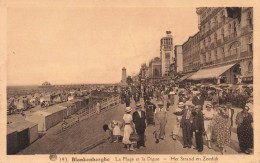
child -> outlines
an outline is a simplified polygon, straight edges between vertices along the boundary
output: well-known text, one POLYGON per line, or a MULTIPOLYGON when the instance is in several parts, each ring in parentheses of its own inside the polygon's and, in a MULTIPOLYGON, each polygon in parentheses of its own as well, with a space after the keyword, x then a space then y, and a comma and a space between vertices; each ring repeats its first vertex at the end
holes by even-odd
POLYGON ((119 126, 123 126, 121 124, 121 122, 113 120, 112 122, 108 124, 104 124, 103 126, 103 130, 107 133, 108 137, 108 141, 109 139, 112 144, 113 141, 115 137, 117 139, 113 142, 119 142, 119 138, 121 137, 121 127, 119 126))

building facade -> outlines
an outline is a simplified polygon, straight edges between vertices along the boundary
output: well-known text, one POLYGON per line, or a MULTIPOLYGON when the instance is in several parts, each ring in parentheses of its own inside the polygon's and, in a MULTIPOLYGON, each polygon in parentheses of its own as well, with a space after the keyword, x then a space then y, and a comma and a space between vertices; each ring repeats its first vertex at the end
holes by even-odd
MULTIPOLYGON (((201 69, 207 69, 221 67, 228 65, 232 65, 231 68, 226 71, 217 79, 219 83, 230 83, 234 84, 244 82, 253 82, 253 7, 233 8, 221 8, 223 7, 211 8, 203 7, 201 8, 197 8, 197 12, 199 19, 199 46, 200 48, 199 53, 200 65, 201 69)), ((187 65, 186 60, 190 60, 185 56, 183 55, 184 59, 184 71, 187 71, 187 65)), ((183 53, 186 53, 186 49, 183 45, 183 53)))
POLYGON ((196 71, 200 68, 200 59, 199 55, 200 51, 200 32, 197 32, 196 34, 190 37, 189 38, 182 46, 183 64, 183 73, 188 73, 196 71))
POLYGON ((165 76, 169 76, 170 66, 173 62, 174 57, 173 54, 173 39, 170 31, 166 31, 167 36, 162 38, 161 37, 160 44, 160 51, 161 67, 161 72, 163 77, 165 76))
POLYGON ((175 62, 175 66, 174 64, 175 68, 175 73, 182 73, 183 71, 183 56, 182 49, 182 45, 176 45, 174 48, 175 62))
POLYGON ((158 57, 156 57, 150 61, 149 64, 149 80, 152 82, 156 81, 160 81, 161 77, 162 77, 162 73, 161 68, 162 67, 161 63, 162 63, 160 58, 158 57))

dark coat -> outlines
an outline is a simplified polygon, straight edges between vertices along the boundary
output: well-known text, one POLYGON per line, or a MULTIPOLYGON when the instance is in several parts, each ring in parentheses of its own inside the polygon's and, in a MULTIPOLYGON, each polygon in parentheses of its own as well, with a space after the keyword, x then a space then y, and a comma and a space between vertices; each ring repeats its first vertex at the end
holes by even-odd
POLYGON ((149 100, 148 100, 144 103, 148 106, 147 107, 150 105, 154 106, 153 107, 153 111, 154 113, 156 109, 156 105, 154 104, 149 100))
POLYGON ((205 131, 204 126, 204 117, 202 112, 200 111, 194 116, 193 127, 194 131, 198 130, 201 134, 202 133, 205 131))
MULTIPOLYGON (((189 109, 183 109, 183 110, 179 112, 176 112, 173 114, 178 115, 182 115, 182 118, 180 123, 180 127, 183 128, 186 118, 186 117, 188 110, 189 109)), ((191 119, 189 119, 192 124, 193 119, 193 115, 191 113, 190 118, 191 119)))
POLYGON ((200 106, 204 105, 204 99, 201 95, 199 100, 197 96, 195 96, 192 100, 193 105, 197 106, 198 105, 202 105, 200 106))
POLYGON ((146 116, 144 111, 141 111, 141 117, 139 116, 138 111, 135 111, 133 114, 133 123, 134 121, 136 131, 138 134, 143 133, 145 132, 146 126, 145 119, 146 121, 146 116))

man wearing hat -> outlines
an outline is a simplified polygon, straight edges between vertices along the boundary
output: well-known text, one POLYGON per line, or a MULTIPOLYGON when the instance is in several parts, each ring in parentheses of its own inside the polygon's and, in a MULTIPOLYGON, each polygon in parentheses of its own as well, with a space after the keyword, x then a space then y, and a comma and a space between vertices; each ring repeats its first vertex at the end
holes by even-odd
POLYGON ((202 107, 204 104, 204 98, 202 97, 200 92, 198 91, 194 92, 197 94, 195 95, 197 96, 193 97, 192 102, 193 105, 197 106, 198 104, 202 109, 202 107))
POLYGON ((193 129, 195 133, 196 145, 196 149, 199 151, 197 152, 202 152, 203 150, 203 136, 202 136, 205 130, 204 125, 204 119, 203 114, 201 110, 201 108, 198 104, 196 107, 195 105, 195 112, 193 112, 194 117, 193 124, 193 129))
POLYGON ((159 143, 159 139, 160 139, 164 140, 165 132, 165 128, 167 121, 167 111, 165 107, 162 106, 164 106, 162 101, 161 100, 158 104, 158 108, 156 108, 154 116, 155 122, 155 133, 156 143, 159 143))
POLYGON ((215 113, 213 109, 212 110, 213 106, 211 104, 207 104, 206 106, 206 110, 203 110, 204 117, 204 121, 205 135, 205 140, 206 138, 208 148, 211 149, 211 137, 213 128, 212 124, 212 120, 215 113))
POLYGON ((144 111, 142 111, 142 107, 140 103, 138 101, 136 104, 136 110, 133 114, 133 121, 135 125, 135 129, 137 134, 139 135, 139 139, 137 143, 137 148, 140 148, 141 146, 146 147, 145 145, 144 136, 145 131, 146 127, 146 116, 144 111))
POLYGON ((184 108, 181 112, 174 112, 175 115, 182 115, 181 123, 180 124, 181 129, 182 127, 183 135, 183 141, 184 145, 183 148, 191 148, 192 144, 192 132, 193 134, 192 130, 193 116, 192 114, 193 106, 191 101, 187 101, 186 104, 185 110, 184 108))
MULTIPOLYGON (((182 117, 181 115, 176 115, 176 125, 174 126, 173 133, 173 137, 172 135, 173 140, 176 140, 176 136, 179 134, 180 124, 182 117)), ((177 109, 176 107, 176 112, 181 112, 184 108, 185 106, 183 102, 179 102, 178 107, 177 109)))

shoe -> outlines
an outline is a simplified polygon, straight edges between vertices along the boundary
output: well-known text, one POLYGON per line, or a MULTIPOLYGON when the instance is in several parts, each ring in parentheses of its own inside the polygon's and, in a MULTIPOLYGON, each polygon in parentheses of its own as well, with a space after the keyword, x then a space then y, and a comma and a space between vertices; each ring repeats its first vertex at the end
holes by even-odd
POLYGON ((188 148, 191 148, 191 145, 188 145, 188 148))
POLYGON ((145 148, 146 146, 145 145, 141 146, 145 148))
POLYGON ((202 152, 204 150, 200 149, 199 148, 198 152, 202 152))
POLYGON ((244 152, 245 154, 249 154, 251 153, 247 150, 245 150, 244 152))
POLYGON ((130 148, 129 151, 137 151, 133 148, 130 148))
POLYGON ((186 146, 183 146, 183 148, 187 148, 189 146, 184 145, 186 146))
POLYGON ((159 139, 156 139, 156 143, 159 143, 159 139))

